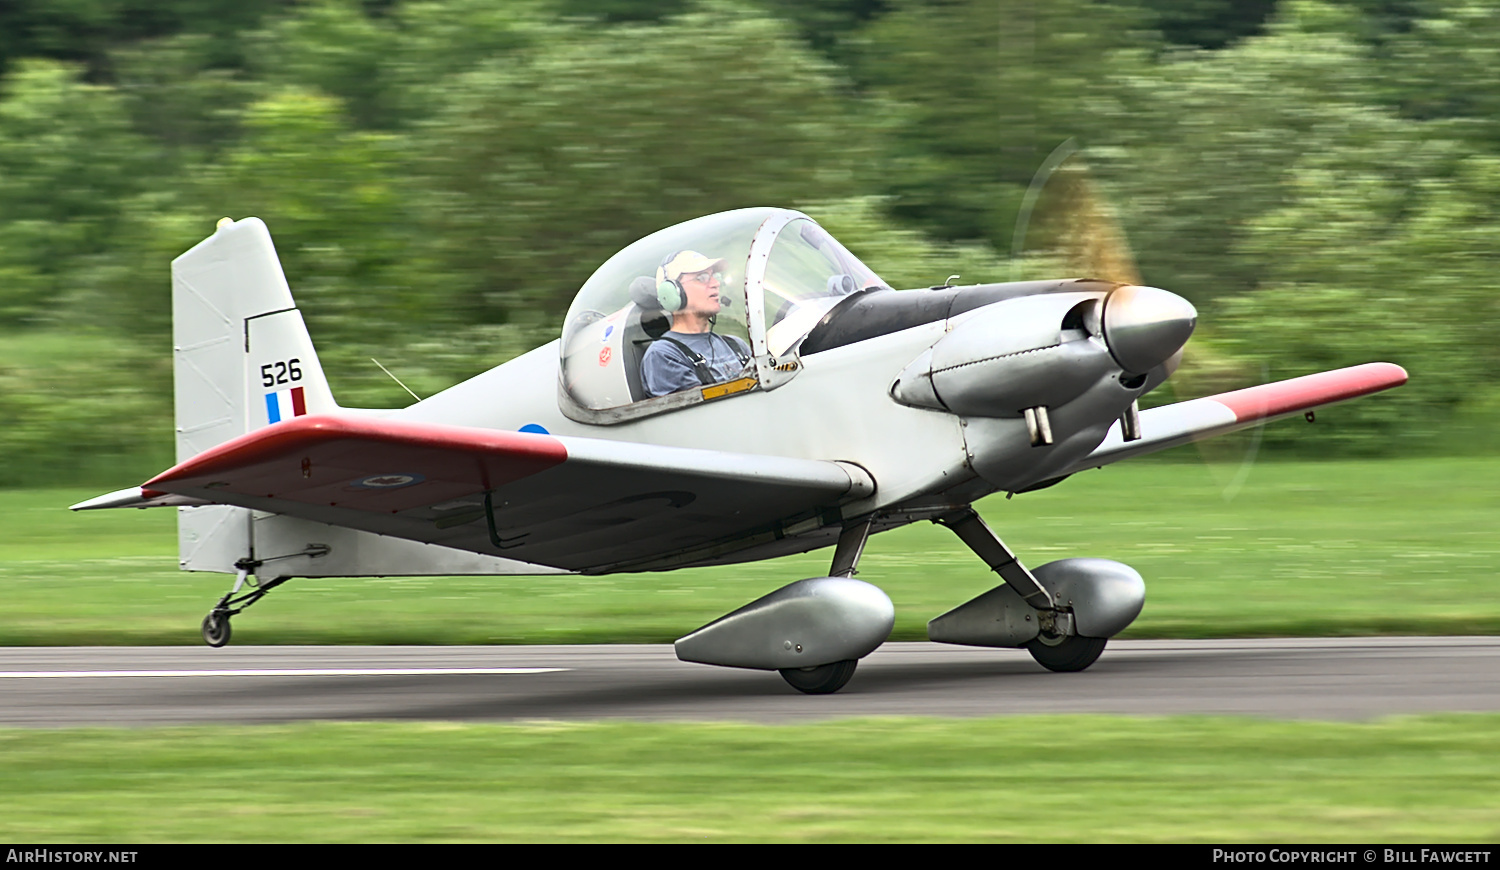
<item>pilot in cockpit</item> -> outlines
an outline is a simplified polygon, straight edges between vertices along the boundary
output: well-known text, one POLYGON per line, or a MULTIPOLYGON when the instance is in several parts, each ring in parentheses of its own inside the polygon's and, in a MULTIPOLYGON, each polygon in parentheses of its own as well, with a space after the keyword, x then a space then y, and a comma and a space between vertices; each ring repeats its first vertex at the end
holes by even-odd
POLYGON ((647 348, 641 363, 641 382, 648 397, 660 396, 686 389, 727 381, 739 375, 751 363, 751 354, 745 342, 738 337, 722 335, 713 331, 717 316, 729 300, 720 298, 726 260, 709 258, 695 251, 685 250, 669 253, 656 271, 654 299, 636 301, 654 302, 671 317, 671 327, 647 348))

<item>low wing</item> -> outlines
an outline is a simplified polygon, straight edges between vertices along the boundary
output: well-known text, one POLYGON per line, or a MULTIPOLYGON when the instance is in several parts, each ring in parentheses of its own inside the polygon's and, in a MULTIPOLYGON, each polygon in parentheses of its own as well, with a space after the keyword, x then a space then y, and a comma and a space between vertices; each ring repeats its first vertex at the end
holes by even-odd
POLYGON ((1319 373, 1145 410, 1140 413, 1142 438, 1124 442, 1119 424, 1115 424, 1098 448, 1066 470, 1067 474, 1246 428, 1268 421, 1303 413, 1312 409, 1399 386, 1407 381, 1408 375, 1402 367, 1389 363, 1377 362, 1319 373))
POLYGON ((873 493, 873 481, 857 467, 840 463, 346 416, 306 416, 265 427, 211 449, 151 479, 136 493, 124 491, 76 506, 80 508, 193 502, 233 505, 570 570, 609 570, 693 551, 713 555, 811 519, 836 521, 839 503, 873 493))

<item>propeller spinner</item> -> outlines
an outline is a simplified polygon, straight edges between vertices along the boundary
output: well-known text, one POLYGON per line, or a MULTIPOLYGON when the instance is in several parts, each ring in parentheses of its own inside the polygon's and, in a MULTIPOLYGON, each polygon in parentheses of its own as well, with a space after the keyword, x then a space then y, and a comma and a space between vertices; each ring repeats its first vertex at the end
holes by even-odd
POLYGON ((1112 356, 1128 373, 1143 374, 1177 356, 1192 334, 1196 324, 1197 312, 1191 303, 1176 294, 1157 288, 1132 284, 1115 288, 1106 299, 1102 319, 1104 338, 1112 356))

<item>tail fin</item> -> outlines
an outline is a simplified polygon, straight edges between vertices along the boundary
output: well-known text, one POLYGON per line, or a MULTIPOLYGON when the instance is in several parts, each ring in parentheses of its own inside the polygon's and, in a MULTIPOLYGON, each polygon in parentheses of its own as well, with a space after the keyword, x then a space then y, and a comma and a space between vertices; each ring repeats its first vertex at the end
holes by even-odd
MULTIPOLYGON (((239 221, 221 220, 215 233, 172 261, 176 460, 180 463, 220 443, 290 417, 338 410, 300 313, 296 308, 268 230, 258 217, 239 221)), ((179 564, 183 570, 234 572, 237 560, 254 554, 252 511, 235 506, 178 508, 179 564)))
POLYGON ((238 221, 222 220, 215 233, 173 261, 173 329, 175 372, 176 460, 180 462, 239 435, 289 417, 338 410, 300 313, 296 308, 268 230, 257 217, 238 221))
MULTIPOLYGON (((257 218, 221 222, 215 233, 173 261, 173 320, 177 462, 182 462, 228 440, 289 417, 338 411, 300 313, 296 308, 266 226, 257 218)), ((74 510, 178 505, 179 565, 182 570, 235 573, 243 566, 265 579, 286 576, 356 576, 556 573, 556 569, 299 519, 147 490, 136 486, 73 505, 74 510)))

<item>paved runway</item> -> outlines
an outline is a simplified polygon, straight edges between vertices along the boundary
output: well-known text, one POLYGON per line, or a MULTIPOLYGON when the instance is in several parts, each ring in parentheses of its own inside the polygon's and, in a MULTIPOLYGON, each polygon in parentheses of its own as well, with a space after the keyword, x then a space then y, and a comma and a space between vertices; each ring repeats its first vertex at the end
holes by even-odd
POLYGON ((1098 663, 1082 674, 1053 674, 1038 667, 1024 651, 975 649, 927 643, 889 643, 863 661, 849 686, 832 696, 806 696, 792 690, 775 673, 715 668, 678 662, 669 646, 320 647, 0 648, 0 725, 37 727, 206 723, 258 723, 329 719, 493 721, 547 719, 737 720, 781 723, 853 716, 916 715, 964 716, 1093 712, 1136 714, 1209 713, 1295 718, 1364 719, 1394 714, 1448 711, 1500 711, 1500 638, 1386 638, 1112 642, 1098 663))

